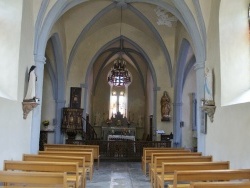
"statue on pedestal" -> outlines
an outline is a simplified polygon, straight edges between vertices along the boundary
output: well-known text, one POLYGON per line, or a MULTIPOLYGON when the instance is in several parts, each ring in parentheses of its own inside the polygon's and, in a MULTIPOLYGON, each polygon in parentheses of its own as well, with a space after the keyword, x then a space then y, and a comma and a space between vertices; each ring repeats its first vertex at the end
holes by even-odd
POLYGON ((170 99, 166 91, 164 91, 163 95, 160 102, 161 104, 161 113, 162 119, 160 120, 165 121, 169 121, 170 119, 170 109, 171 111, 170 106, 170 99))

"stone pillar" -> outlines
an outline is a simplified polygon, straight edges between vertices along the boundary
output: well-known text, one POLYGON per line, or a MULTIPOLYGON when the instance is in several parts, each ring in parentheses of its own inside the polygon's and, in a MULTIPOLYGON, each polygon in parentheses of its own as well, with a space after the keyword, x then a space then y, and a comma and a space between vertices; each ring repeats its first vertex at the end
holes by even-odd
POLYGON ((183 103, 181 102, 175 102, 177 103, 173 103, 173 107, 174 109, 172 110, 176 113, 175 114, 173 118, 173 125, 176 125, 173 128, 173 133, 174 131, 173 136, 174 136, 173 139, 173 147, 181 147, 182 141, 182 132, 181 128, 180 123, 182 116, 182 107, 183 103))
MULTIPOLYGON (((84 88, 84 92, 82 91, 83 96, 83 100, 81 101, 83 101, 83 105, 80 106, 82 106, 84 110, 83 112, 83 116, 85 119, 86 115, 86 110, 89 104, 88 99, 87 101, 88 93, 88 86, 85 82, 84 84, 81 84, 80 86, 82 89, 83 90, 84 88)), ((83 121, 83 131, 87 132, 86 131, 86 121, 83 121)))
POLYGON ((196 92, 197 102, 197 138, 197 150, 200 152, 204 152, 205 150, 205 135, 201 133, 201 125, 202 125, 206 122, 204 122, 201 117, 202 113, 201 104, 201 99, 205 98, 204 97, 204 76, 205 76, 204 72, 205 62, 195 62, 197 63, 193 66, 195 67, 194 69, 196 72, 196 80, 197 88, 196 92))
POLYGON ((63 137, 61 133, 61 124, 62 120, 61 122, 62 116, 62 108, 66 106, 65 105, 66 101, 64 100, 56 100, 56 116, 55 129, 55 133, 54 133, 55 135, 54 140, 55 144, 62 144, 63 142, 63 137))
POLYGON ((36 97, 40 99, 39 104, 33 111, 32 121, 31 130, 30 150, 30 152, 36 154, 39 150, 39 142, 40 132, 41 116, 41 112, 42 106, 41 108, 42 100, 43 84, 44 70, 44 66, 46 58, 44 56, 40 55, 35 55, 35 60, 36 70, 35 68, 37 78, 36 85, 36 97))
POLYGON ((156 141, 157 139, 157 133, 156 135, 157 126, 156 128, 157 123, 156 118, 157 120, 157 108, 158 104, 157 97, 157 92, 160 91, 160 87, 154 87, 153 90, 153 112, 152 116, 153 114, 152 121, 152 141, 156 141))

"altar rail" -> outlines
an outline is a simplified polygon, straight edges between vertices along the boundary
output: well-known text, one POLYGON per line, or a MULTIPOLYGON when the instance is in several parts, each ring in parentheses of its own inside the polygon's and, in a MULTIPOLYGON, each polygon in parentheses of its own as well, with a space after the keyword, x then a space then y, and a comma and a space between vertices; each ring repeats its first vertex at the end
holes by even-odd
POLYGON ((66 140, 66 144, 76 144, 81 145, 79 144, 94 145, 99 145, 100 151, 100 160, 108 160, 129 161, 141 161, 141 157, 143 152, 143 147, 171 147, 171 141, 133 141, 129 140, 123 141, 115 140, 111 141, 101 140, 88 140, 84 141, 80 140, 66 140))

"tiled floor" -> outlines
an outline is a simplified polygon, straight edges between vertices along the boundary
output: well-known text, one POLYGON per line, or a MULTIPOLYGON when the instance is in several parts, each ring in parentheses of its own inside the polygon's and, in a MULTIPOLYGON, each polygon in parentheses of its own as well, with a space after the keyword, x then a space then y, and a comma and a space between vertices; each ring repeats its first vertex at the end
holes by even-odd
POLYGON ((94 175, 92 181, 87 180, 87 184, 86 187, 89 188, 148 188, 150 187, 150 183, 149 178, 144 175, 143 174, 141 168, 141 163, 139 162, 100 162, 100 167, 98 170, 94 169, 94 175))

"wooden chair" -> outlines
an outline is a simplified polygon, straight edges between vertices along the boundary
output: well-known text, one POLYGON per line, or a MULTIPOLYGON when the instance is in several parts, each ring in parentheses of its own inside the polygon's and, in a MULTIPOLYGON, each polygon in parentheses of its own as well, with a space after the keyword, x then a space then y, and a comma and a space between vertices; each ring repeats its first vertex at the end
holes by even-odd
POLYGON ((29 171, 38 172, 66 172, 67 174, 67 184, 76 188, 84 188, 82 176, 83 172, 79 174, 78 163, 60 162, 55 162, 27 161, 4 161, 4 170, 7 171, 14 171, 12 170, 19 171, 24 171, 31 172, 29 171))
POLYGON ((12 171, 0 171, 0 182, 5 184, 7 186, 11 186, 11 187, 15 186, 30 187, 56 187, 67 188, 67 182, 66 173, 62 173, 34 172, 13 171, 12 171))

